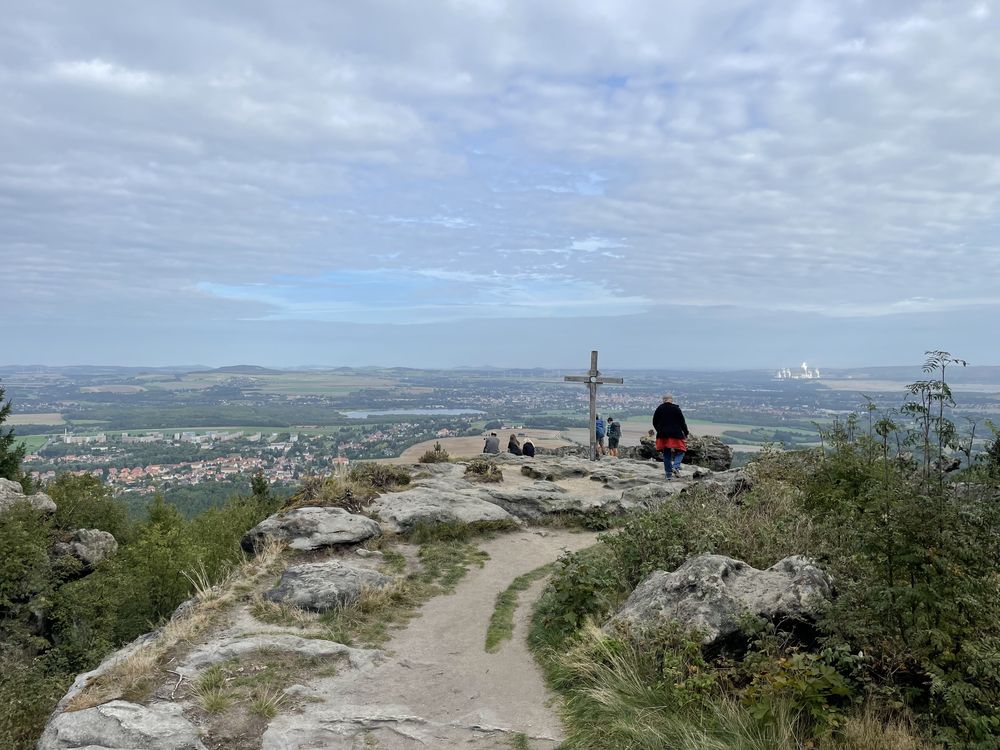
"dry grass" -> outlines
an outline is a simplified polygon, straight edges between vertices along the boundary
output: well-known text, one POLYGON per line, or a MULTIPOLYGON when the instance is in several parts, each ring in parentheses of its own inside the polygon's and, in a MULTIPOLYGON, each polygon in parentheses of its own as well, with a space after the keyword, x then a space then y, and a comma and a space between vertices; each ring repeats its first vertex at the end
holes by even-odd
POLYGON ((216 620, 218 613, 240 598, 238 590, 243 582, 271 574, 273 568, 280 559, 285 545, 273 540, 260 549, 257 556, 236 566, 224 580, 214 586, 209 586, 205 576, 193 571, 189 576, 195 584, 196 592, 191 605, 164 625, 152 639, 130 655, 113 664, 105 673, 95 678, 67 704, 66 711, 75 711, 93 707, 120 698, 135 700, 146 697, 162 675, 161 666, 164 656, 178 647, 190 643, 216 620))
POLYGON ((261 621, 270 624, 276 624, 305 629, 315 628, 319 623, 319 615, 284 602, 274 602, 257 595, 252 600, 249 611, 252 616, 261 621))

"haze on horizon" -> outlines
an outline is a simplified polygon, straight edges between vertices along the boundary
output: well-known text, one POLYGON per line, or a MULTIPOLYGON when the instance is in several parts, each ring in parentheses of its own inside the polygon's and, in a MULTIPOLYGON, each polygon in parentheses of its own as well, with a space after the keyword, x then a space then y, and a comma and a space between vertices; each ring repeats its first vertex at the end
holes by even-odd
POLYGON ((990 2, 798 0, 784 4, 730 0, 719 2, 553 2, 474 0, 416 4, 392 0, 328 3, 317 0, 150 4, 97 0, 91 3, 8 3, 0 36, 0 259, 0 363, 348 365, 567 367, 598 347, 605 368, 780 367, 806 360, 825 368, 921 362, 925 349, 945 348, 977 365, 998 363, 989 333, 1000 327, 1000 86, 1000 7, 990 2))

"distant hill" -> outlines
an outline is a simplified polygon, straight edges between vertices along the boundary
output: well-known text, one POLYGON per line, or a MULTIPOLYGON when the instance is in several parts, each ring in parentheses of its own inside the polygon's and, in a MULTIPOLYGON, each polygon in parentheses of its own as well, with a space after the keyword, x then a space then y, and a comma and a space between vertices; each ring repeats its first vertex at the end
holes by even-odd
POLYGON ((284 371, 278 370, 252 365, 233 365, 200 371, 203 372, 233 374, 258 375, 282 375, 284 371))

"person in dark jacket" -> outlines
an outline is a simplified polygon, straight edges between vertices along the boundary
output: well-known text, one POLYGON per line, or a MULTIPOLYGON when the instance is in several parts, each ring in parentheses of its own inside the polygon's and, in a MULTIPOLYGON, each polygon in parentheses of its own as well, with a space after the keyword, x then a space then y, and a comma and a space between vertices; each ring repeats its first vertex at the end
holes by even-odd
POLYGON ((682 410, 674 402, 673 394, 666 394, 654 413, 652 422, 656 432, 656 449, 663 452, 663 460, 665 473, 668 480, 679 473, 679 469, 686 451, 686 439, 689 433, 682 410))
POLYGON ((523 456, 528 457, 535 457, 535 448, 531 439, 526 437, 521 447, 523 456))
POLYGON ((523 452, 515 434, 511 433, 508 444, 507 449, 509 453, 519 456, 523 455, 523 452))
POLYGON ((483 453, 490 454, 500 454, 500 441, 496 433, 497 432, 491 432, 489 436, 485 439, 483 453))

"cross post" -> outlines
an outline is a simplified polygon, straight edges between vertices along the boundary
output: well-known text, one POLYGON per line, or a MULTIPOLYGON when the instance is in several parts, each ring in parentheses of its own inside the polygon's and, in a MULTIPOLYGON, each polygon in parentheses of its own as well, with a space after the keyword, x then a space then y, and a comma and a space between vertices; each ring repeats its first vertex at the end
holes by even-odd
POLYGON ((564 376, 564 382, 577 382, 587 384, 589 392, 589 426, 590 448, 590 458, 593 462, 598 459, 597 448, 596 426, 597 406, 596 408, 597 386, 603 384, 623 384, 623 378, 608 378, 602 377, 598 368, 598 351, 594 350, 591 353, 590 369, 585 376, 564 376))

